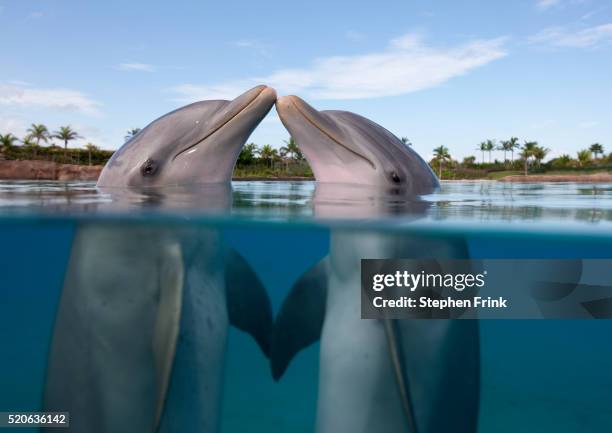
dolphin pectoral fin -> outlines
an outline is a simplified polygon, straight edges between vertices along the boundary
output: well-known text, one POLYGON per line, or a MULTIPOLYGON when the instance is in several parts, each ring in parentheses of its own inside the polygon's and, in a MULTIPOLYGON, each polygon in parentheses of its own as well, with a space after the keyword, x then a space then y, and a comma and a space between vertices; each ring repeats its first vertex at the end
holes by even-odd
POLYGON ((278 381, 282 377, 293 357, 301 350, 319 340, 321 333, 325 316, 327 293, 327 265, 328 259, 323 259, 301 277, 294 285, 284 302, 275 322, 271 340, 271 366, 273 378, 278 381))
POLYGON ((153 347, 156 378, 156 387, 157 391, 154 426, 154 432, 158 429, 166 400, 176 349, 180 323, 183 289, 184 271, 181 251, 179 245, 172 245, 160 266, 159 287, 159 304, 155 321, 155 329, 153 339, 153 347))
POLYGON ((418 433, 417 427, 409 382, 405 370, 405 361, 402 355, 401 349, 399 346, 397 325, 396 322, 390 319, 384 319, 383 322, 388 343, 390 356, 402 405, 408 428, 411 433, 418 433))
POLYGON ((270 336, 273 325, 273 320, 271 303, 265 288, 254 271, 243 257, 234 250, 230 249, 226 258, 225 275, 227 309, 230 324, 252 336, 267 358, 270 354, 270 336))

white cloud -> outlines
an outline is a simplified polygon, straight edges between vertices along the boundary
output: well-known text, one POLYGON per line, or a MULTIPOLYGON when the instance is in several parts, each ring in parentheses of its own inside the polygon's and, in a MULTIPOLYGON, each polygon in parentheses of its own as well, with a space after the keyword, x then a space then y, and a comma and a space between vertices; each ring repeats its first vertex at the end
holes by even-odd
POLYGON ((14 83, 0 84, 0 105, 27 107, 41 107, 80 112, 90 115, 95 115, 99 114, 99 108, 100 104, 90 98, 85 94, 76 90, 60 88, 36 88, 14 83))
POLYGON ((0 119, 0 134, 4 134, 11 133, 17 137, 21 137, 25 135, 26 126, 23 119, 2 116, 0 119))
POLYGON ((45 14, 41 11, 35 11, 31 13, 30 13, 28 17, 28 18, 33 19, 38 19, 43 17, 44 15, 45 14))
POLYGON ((580 122, 578 126, 581 128, 586 129, 595 127, 599 125, 599 122, 595 121, 582 121, 584 122, 580 122))
POLYGON ((354 30, 349 30, 345 32, 345 38, 349 40, 354 42, 358 42, 364 40, 366 36, 362 33, 358 32, 354 30))
POLYGON ((537 44, 548 45, 556 47, 581 48, 591 48, 602 45, 612 43, 612 23, 608 23, 603 25, 577 30, 571 30, 564 27, 549 27, 534 35, 529 38, 530 44, 537 44))
POLYGON ((380 51, 360 55, 328 57, 316 59, 309 67, 281 69, 272 72, 268 75, 203 85, 183 84, 170 89, 177 94, 178 98, 181 102, 205 99, 232 98, 255 85, 264 83, 276 88, 282 94, 295 93, 314 99, 361 99, 400 95, 433 87, 507 55, 504 45, 505 38, 472 41, 458 46, 443 48, 426 45, 418 35, 407 34, 390 42, 387 48, 380 51))
POLYGON ((595 10, 588 12, 584 14, 579 18, 582 20, 588 20, 592 17, 596 15, 599 11, 598 10, 595 10))
POLYGON ((235 41, 231 42, 230 45, 238 48, 247 49, 257 54, 262 57, 269 58, 271 57, 270 50, 270 45, 255 39, 242 39, 235 41))
POLYGON ((536 0, 536 7, 541 10, 545 10, 557 5, 561 4, 560 0, 536 0))
POLYGON ((88 143, 92 143, 103 149, 109 149, 116 148, 117 143, 110 140, 105 132, 98 127, 86 124, 74 123, 71 128, 78 132, 81 138, 71 146, 74 147, 84 147, 88 143))
POLYGON ((254 40, 242 39, 243 40, 238 40, 231 43, 233 45, 237 47, 244 48, 251 48, 256 46, 259 45, 259 42, 254 40))
POLYGON ((29 82, 28 82, 21 80, 10 80, 6 82, 9 84, 11 84, 17 86, 30 86, 33 85, 29 82))
POLYGON ((152 65, 143 63, 138 63, 135 62, 131 63, 121 63, 114 68, 121 71, 127 71, 154 72, 156 68, 152 65))

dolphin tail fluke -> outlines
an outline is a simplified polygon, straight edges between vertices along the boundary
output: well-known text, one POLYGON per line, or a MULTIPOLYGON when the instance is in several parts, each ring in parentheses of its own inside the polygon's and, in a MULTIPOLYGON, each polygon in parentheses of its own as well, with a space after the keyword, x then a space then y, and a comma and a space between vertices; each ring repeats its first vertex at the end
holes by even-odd
POLYGON ((270 337, 273 326, 273 320, 271 303, 265 288, 254 271, 243 257, 234 250, 230 249, 228 253, 225 269, 227 308, 230 324, 252 336, 255 340, 266 357, 270 357, 270 337))
POLYGON ((273 378, 278 381, 284 373, 295 355, 303 349, 319 340, 324 322, 327 293, 327 262, 325 258, 303 275, 294 285, 284 302, 275 322, 271 340, 271 366, 273 378))
POLYGON ((176 244, 175 248, 170 248, 168 259, 162 265, 160 276, 159 298, 159 306, 155 322, 155 330, 153 338, 153 345, 157 390, 154 426, 157 432, 165 404, 175 355, 180 323, 183 289, 184 269, 180 247, 176 244))

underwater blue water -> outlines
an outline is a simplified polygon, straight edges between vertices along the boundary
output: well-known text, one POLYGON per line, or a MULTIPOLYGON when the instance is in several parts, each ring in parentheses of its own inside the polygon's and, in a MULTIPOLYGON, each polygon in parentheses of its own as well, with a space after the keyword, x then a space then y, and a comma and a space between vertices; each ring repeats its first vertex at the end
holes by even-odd
MULTIPOLYGON (((308 182, 235 182, 228 202, 199 208, 189 205, 189 197, 175 201, 136 196, 116 200, 112 193, 99 192, 89 183, 0 182, 0 336, 3 348, 0 359, 0 411, 33 411, 41 408, 50 341, 73 238, 81 223, 127 224, 211 228, 222 233, 224 241, 246 258, 265 286, 276 312, 294 281, 329 252, 330 236, 337 230, 350 230, 356 237, 365 231, 447 239, 459 236, 467 240, 471 258, 612 258, 612 185, 564 184, 505 184, 489 182, 444 183, 440 192, 406 205, 393 198, 372 205, 372 197, 362 200, 340 195, 315 196, 315 186, 308 182)), ((612 432, 612 320, 484 320, 480 322, 482 377, 479 432, 612 432)), ((251 338, 238 330, 229 330, 221 420, 221 432, 310 432, 314 429, 318 380, 318 343, 300 353, 279 383, 272 381, 267 361, 251 338)), ((204 203, 210 203, 210 196, 204 196, 204 203)))

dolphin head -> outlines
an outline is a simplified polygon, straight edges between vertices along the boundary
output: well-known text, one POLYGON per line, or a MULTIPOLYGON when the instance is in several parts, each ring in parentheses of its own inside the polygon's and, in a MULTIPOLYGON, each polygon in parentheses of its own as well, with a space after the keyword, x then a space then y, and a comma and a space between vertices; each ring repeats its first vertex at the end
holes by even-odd
POLYGON ((426 162, 415 152, 404 144, 394 135, 379 125, 361 116, 346 111, 318 111, 296 96, 286 96, 277 99, 276 106, 280 119, 302 150, 309 163, 318 182, 359 184, 398 189, 414 194, 425 194, 433 191, 440 183, 426 162))
POLYGON ((200 101, 175 110, 155 120, 120 148, 107 163, 98 180, 98 187, 142 187, 181 186, 208 183, 229 182, 235 163, 242 147, 252 132, 269 111, 276 100, 276 92, 271 88, 261 85, 248 91, 231 101, 220 100, 200 101))

